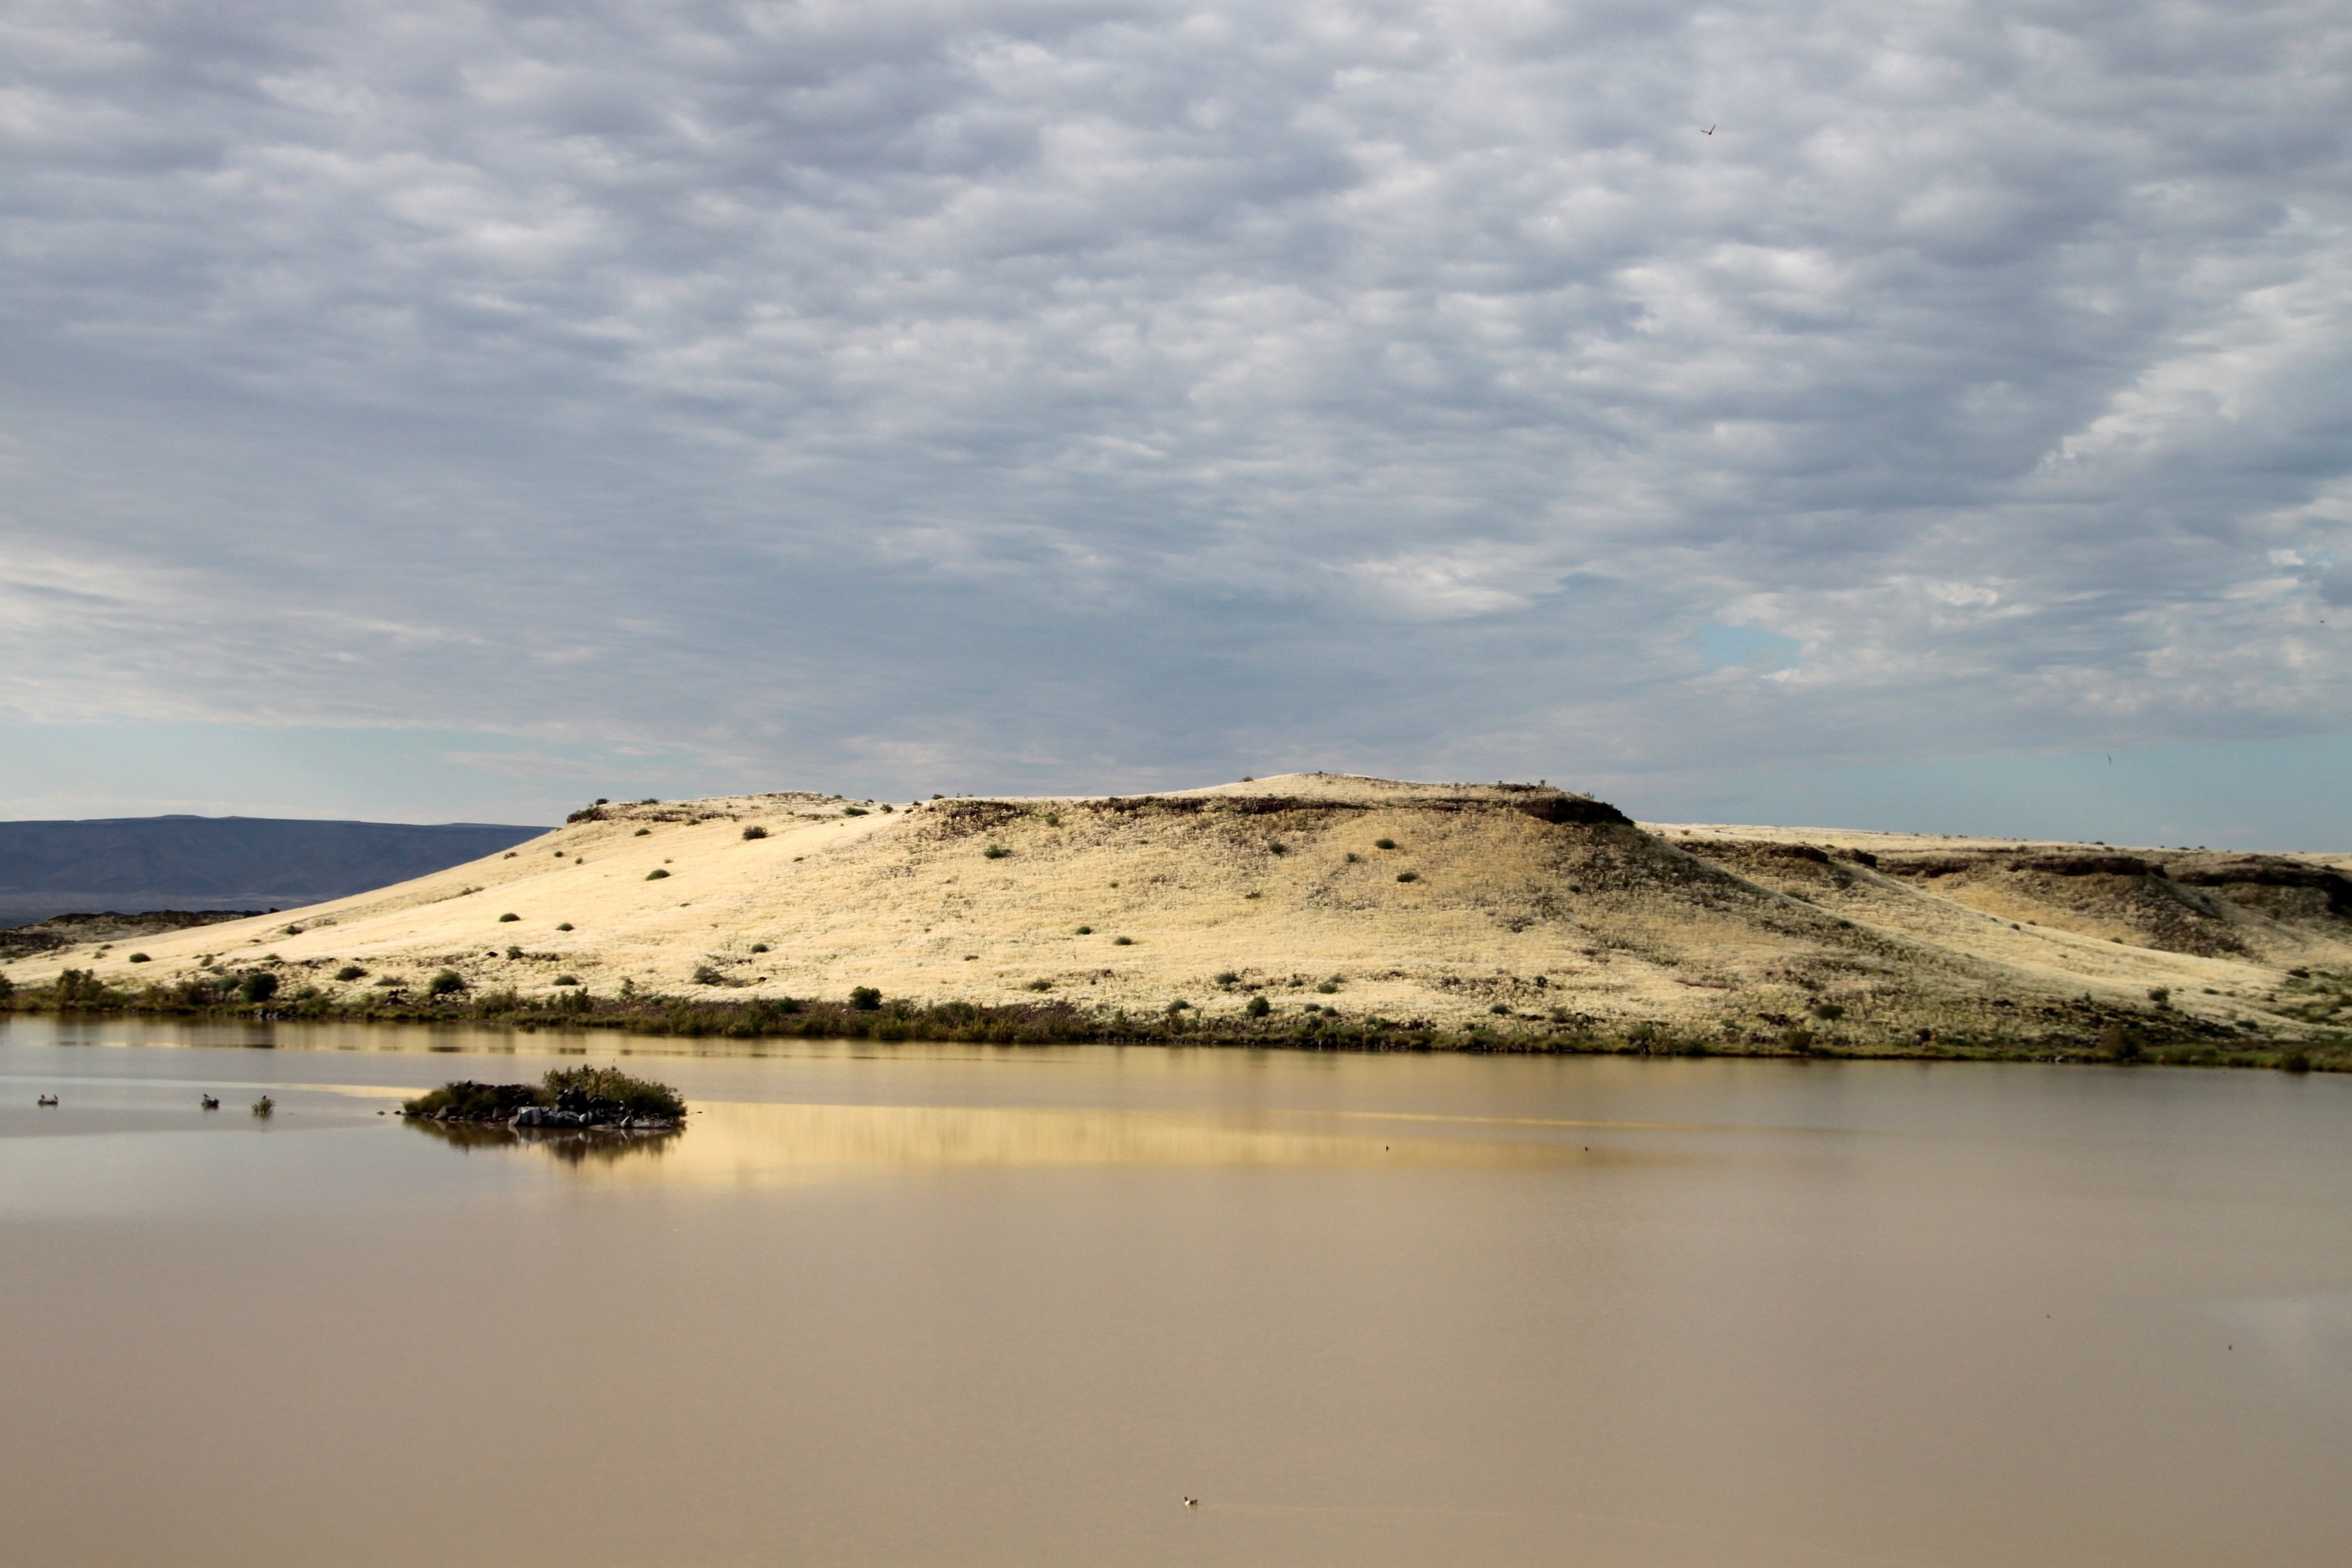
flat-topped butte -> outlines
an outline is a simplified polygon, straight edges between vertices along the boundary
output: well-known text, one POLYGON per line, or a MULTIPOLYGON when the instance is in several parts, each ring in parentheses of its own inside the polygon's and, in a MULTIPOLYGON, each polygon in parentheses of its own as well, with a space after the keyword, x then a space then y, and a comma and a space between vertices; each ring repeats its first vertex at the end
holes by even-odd
POLYGON ((259 919, 142 939, 149 962, 133 968, 120 947, 47 953, 12 967, 22 1004, 233 1006, 221 984, 262 972, 282 980, 264 1009, 299 1016, 496 1017, 702 1030, 1046 1039, 1217 1039, 1478 1045, 2020 1053, 2115 1050, 2121 1030, 2158 1055, 2238 1061, 2300 1051, 2328 1066, 2342 1043, 2352 951, 2352 883, 2345 856, 2250 854, 1811 830, 1633 823, 1606 802, 1537 785, 1438 785, 1311 773, 1162 794, 882 802, 799 793, 597 805, 514 851, 375 893, 259 919))

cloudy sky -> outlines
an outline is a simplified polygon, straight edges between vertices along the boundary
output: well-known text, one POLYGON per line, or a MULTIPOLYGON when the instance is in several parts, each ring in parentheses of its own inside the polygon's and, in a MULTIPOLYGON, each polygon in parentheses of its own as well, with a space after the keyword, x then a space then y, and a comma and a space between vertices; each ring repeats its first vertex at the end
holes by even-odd
POLYGON ((1571 783, 1643 814, 2352 849, 2352 26, 2340 4, 1370 3, 1113 0, 565 5, 0 1, 0 817, 211 811, 541 821, 582 798, 806 786, 858 792, 1144 789, 1302 768, 1571 783))

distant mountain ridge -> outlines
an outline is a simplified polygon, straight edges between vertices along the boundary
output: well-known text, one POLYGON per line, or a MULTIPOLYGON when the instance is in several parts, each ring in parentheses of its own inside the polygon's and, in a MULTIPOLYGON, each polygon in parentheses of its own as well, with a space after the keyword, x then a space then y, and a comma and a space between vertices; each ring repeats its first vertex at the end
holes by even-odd
POLYGON ((543 827, 482 823, 416 824, 171 815, 124 819, 0 822, 0 923, 17 923, 68 912, 284 906, 336 898, 420 877, 504 850, 548 831, 543 827))

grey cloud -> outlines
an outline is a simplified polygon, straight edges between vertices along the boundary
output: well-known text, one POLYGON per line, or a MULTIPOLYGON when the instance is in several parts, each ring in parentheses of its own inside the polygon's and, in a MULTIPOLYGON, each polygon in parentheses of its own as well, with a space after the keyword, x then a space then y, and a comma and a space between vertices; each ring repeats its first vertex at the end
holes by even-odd
POLYGON ((1152 782, 1255 761, 1631 779, 1748 761, 2322 731, 2352 720, 2347 654, 2314 621, 2336 582, 2275 564, 2345 555, 2347 453, 2346 41, 2328 7, 1781 4, 1708 7, 981 4, 929 5, 18 6, 5 25, 5 235, 0 706, 305 722, 472 723, 553 737, 677 745, 755 781, 821 763, 889 783, 1152 782), (1804 644, 1790 671, 1717 670, 1692 642, 1706 622, 1758 627, 1804 644))

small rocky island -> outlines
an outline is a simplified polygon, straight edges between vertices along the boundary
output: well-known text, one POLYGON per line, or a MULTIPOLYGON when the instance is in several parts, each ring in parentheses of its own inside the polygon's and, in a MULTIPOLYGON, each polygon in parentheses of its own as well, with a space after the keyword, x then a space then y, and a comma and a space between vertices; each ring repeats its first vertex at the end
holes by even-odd
POLYGON ((581 1067, 550 1070, 538 1085, 452 1082, 403 1104, 403 1116, 441 1124, 494 1124, 506 1127, 608 1131, 617 1133, 671 1133, 682 1127, 687 1105, 676 1091, 667 1085, 626 1074, 617 1068, 581 1067))

